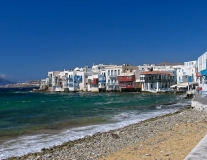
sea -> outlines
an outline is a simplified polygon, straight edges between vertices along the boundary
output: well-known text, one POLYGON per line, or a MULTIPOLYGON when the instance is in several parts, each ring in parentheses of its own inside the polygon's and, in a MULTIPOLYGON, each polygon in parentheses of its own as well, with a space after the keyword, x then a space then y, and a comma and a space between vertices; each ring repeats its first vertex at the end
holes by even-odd
POLYGON ((92 135, 98 132, 107 132, 107 131, 119 128, 151 118, 174 112, 190 104, 190 101, 184 98, 184 95, 171 94, 167 93, 158 94, 154 93, 128 92, 112 92, 90 93, 86 92, 66 93, 31 92, 29 88, 17 89, 0 89, 0 159, 6 159, 13 156, 21 156, 29 153, 41 151, 42 148, 48 148, 72 140, 82 138, 87 135, 92 135))

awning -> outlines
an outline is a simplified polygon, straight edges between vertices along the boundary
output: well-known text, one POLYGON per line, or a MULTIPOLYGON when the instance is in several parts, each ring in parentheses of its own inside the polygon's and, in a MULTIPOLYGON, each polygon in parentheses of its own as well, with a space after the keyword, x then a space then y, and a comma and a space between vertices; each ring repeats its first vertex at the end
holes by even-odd
POLYGON ((183 86, 178 85, 177 88, 184 88, 189 87, 187 86, 181 85, 183 86))
POLYGON ((177 86, 178 85, 174 85, 170 86, 170 88, 173 88, 177 86))

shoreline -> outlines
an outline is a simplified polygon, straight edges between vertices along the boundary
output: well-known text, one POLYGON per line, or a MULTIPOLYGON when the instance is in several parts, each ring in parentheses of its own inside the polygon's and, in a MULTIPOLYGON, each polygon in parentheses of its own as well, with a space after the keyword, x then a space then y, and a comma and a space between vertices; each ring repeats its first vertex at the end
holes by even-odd
POLYGON ((207 113, 202 113, 198 111, 192 110, 190 106, 175 112, 152 118, 133 124, 117 129, 106 132, 101 132, 103 133, 98 132, 91 136, 86 136, 82 138, 72 141, 67 142, 57 146, 54 146, 48 149, 43 148, 41 152, 31 153, 25 155, 20 157, 11 157, 8 159, 52 159, 50 158, 59 159, 98 159, 114 153, 128 146, 134 145, 138 143, 144 142, 150 138, 158 135, 163 132, 167 131, 171 129, 178 123, 183 122, 192 121, 196 119, 202 121, 203 117, 207 117, 207 113), (182 113, 185 116, 181 116, 182 113))

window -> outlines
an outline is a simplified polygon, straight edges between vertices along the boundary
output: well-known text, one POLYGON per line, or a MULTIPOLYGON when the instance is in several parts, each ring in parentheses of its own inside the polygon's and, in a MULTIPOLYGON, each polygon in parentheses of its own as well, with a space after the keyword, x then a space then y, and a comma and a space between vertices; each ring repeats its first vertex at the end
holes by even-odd
POLYGON ((108 75, 110 75, 110 70, 108 70, 108 75))
POLYGON ((120 70, 118 70, 118 75, 120 75, 120 70))
POLYGON ((113 70, 111 70, 111 75, 113 75, 113 70))

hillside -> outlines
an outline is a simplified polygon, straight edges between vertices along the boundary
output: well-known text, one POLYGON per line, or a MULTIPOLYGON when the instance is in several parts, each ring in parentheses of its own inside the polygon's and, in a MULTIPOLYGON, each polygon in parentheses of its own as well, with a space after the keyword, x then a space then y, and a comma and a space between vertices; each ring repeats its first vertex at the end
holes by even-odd
POLYGON ((0 86, 10 84, 14 84, 14 82, 11 82, 7 80, 5 80, 1 78, 0 79, 0 86))

